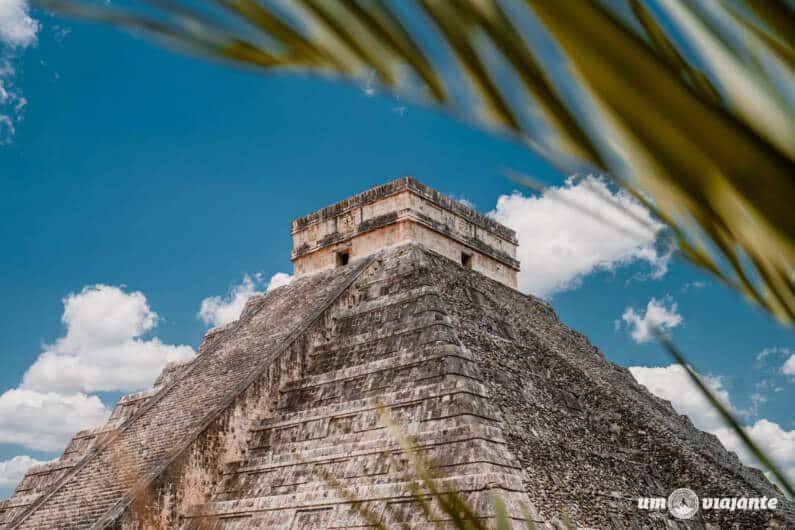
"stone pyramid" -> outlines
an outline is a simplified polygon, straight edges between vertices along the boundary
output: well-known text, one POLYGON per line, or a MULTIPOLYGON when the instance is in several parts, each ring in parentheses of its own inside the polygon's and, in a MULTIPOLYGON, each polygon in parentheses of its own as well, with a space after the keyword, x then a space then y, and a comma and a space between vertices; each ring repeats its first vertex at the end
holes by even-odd
POLYGON ((694 428, 690 420, 640 386, 626 369, 611 363, 585 337, 562 324, 548 303, 516 291, 515 235, 510 230, 407 177, 373 189, 293 222, 295 279, 290 285, 250 298, 239 320, 207 333, 193 362, 167 367, 152 389, 122 398, 106 425, 78 433, 58 460, 29 470, 10 499, 0 504, 0 526, 11 529, 371 529, 349 501, 351 495, 390 528, 449 529, 444 520, 427 522, 412 491, 412 476, 401 450, 380 419, 381 405, 444 474, 443 488, 461 493, 486 520, 493 519, 492 494, 503 497, 514 528, 526 528, 525 514, 534 519, 536 528, 555 528, 563 512, 588 529, 793 527, 793 505, 758 470, 744 466, 713 437, 694 428), (639 511, 637 497, 666 497, 676 488, 689 487, 703 496, 769 496, 781 501, 775 512, 698 512, 692 520, 678 521, 664 511, 639 511))

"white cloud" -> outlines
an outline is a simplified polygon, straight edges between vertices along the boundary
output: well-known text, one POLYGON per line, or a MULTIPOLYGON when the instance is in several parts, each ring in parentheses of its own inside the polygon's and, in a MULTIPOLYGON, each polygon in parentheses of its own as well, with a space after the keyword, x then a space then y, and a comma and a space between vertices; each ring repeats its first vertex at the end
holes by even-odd
POLYGON ((764 394, 758 393, 753 393, 750 397, 751 404, 750 408, 748 412, 751 416, 756 416, 758 413, 760 405, 765 403, 769 400, 764 394))
MULTIPOLYGON (((127 293, 118 287, 95 285, 86 287, 79 294, 70 294, 64 301, 62 320, 67 329, 66 335, 44 351, 26 373, 20 386, 0 394, 0 443, 16 444, 40 451, 59 451, 78 430, 104 424, 111 412, 96 395, 86 394, 93 391, 135 390, 149 386, 168 362, 190 358, 195 354, 190 347, 166 345, 159 340, 141 338, 158 324, 158 316, 149 306, 144 295, 139 292, 127 293)), ((30 465, 38 462, 25 454, 0 463, 0 488, 15 484, 30 465)))
POLYGON ((278 272, 271 277, 266 288, 267 292, 271 291, 279 287, 287 285, 292 281, 293 277, 289 274, 281 272, 278 272))
POLYGON ((10 142, 16 131, 16 125, 22 118, 24 109, 27 103, 26 99, 16 87, 14 83, 15 70, 13 60, 17 51, 35 44, 40 24, 29 16, 28 4, 26 0, 0 0, 0 145, 10 142))
MULTIPOLYGON (((629 370, 639 383, 645 386, 654 394, 670 401, 677 412, 688 415, 696 427, 716 435, 727 449, 735 451, 743 462, 761 469, 761 465, 745 448, 741 441, 731 429, 725 426, 719 415, 688 377, 683 367, 679 365, 673 365, 666 367, 630 367, 629 370)), ((786 431, 778 424, 765 419, 760 419, 745 428, 750 437, 778 464, 790 479, 795 479, 795 430, 786 431)), ((701 376, 703 381, 730 410, 739 415, 745 414, 734 407, 720 377, 708 376, 701 376)), ((752 396, 752 408, 765 400, 763 395, 752 396)))
POLYGON ((246 274, 241 283, 232 287, 229 292, 225 297, 217 296, 212 296, 202 300, 198 316, 205 324, 216 326, 222 325, 237 320, 244 307, 247 300, 252 296, 257 294, 256 279, 246 274))
POLYGON ((782 372, 783 374, 795 377, 795 353, 793 353, 785 362, 782 367, 782 372))
POLYGON ((26 47, 34 44, 36 40, 36 36, 40 26, 38 22, 29 16, 29 8, 26 0, 3 0, 0 3, 0 42, 12 47, 26 47))
POLYGON ((65 299, 62 320, 67 328, 67 334, 45 350, 25 374, 21 387, 42 392, 71 393, 121 390, 127 391, 145 388, 153 381, 168 362, 185 360, 194 356, 193 348, 185 345, 167 345, 156 338, 146 339, 141 337, 153 329, 158 321, 158 316, 149 306, 144 295, 139 292, 127 293, 116 287, 103 285, 87 286, 79 294, 71 294, 65 299))
POLYGON ((454 200, 471 209, 476 210, 475 204, 471 201, 465 197, 461 196, 454 195, 450 195, 450 198, 454 200))
MULTIPOLYGON (((757 354, 756 359, 757 363, 763 364, 770 367, 772 359, 786 359, 781 366, 780 369, 776 368, 776 372, 780 372, 781 374, 795 378, 795 350, 785 347, 765 347, 757 354)), ((777 363, 781 361, 776 361, 777 363)))
POLYGON ((9 116, 0 113, 0 145, 7 144, 16 132, 15 123, 9 116))
POLYGON ((785 357, 790 355, 795 354, 791 349, 783 347, 765 347, 757 354, 756 359, 758 361, 763 361, 769 357, 785 357))
POLYGON ((771 379, 766 378, 759 381, 755 384, 755 388, 759 391, 763 391, 782 392, 784 388, 771 379))
POLYGON ((110 412, 97 396, 90 396, 80 393, 67 395, 54 392, 40 392, 26 389, 16 388, 7 391, 0 396, 0 443, 19 444, 36 450, 51 451, 63 448, 67 441, 79 430, 102 424, 107 418, 110 412))
POLYGON ((706 287, 707 283, 703 281, 693 281, 685 283, 681 289, 681 292, 687 292, 691 290, 701 289, 706 287))
POLYGON ((4 487, 15 486, 19 482, 26 472, 31 466, 46 463, 46 461, 39 461, 27 455, 19 455, 5 461, 0 461, 0 488, 4 487))
POLYGON ((651 276, 656 278, 665 274, 670 253, 658 251, 655 244, 663 225, 654 219, 642 205, 623 191, 613 193, 602 178, 588 177, 578 181, 571 178, 562 186, 548 190, 541 196, 527 197, 517 193, 499 197, 495 210, 489 213, 491 217, 516 231, 519 242, 518 256, 522 266, 517 280, 521 291, 547 297, 557 292, 575 288, 583 277, 598 270, 608 270, 637 261, 645 261, 652 266, 651 276))
MULTIPOLYGON (((786 431, 777 423, 764 419, 760 419, 753 424, 744 428, 749 436, 760 448, 779 468, 790 481, 795 481, 795 430, 786 431)), ((736 433, 727 426, 712 432, 719 438, 726 448, 735 452, 743 462, 764 470, 762 465, 745 446, 736 433)))
POLYGON ((668 297, 659 302, 655 297, 648 302, 645 313, 641 314, 637 312, 632 307, 628 307, 622 315, 622 319, 630 329, 630 335, 637 344, 653 341, 654 337, 654 328, 663 333, 681 324, 683 320, 681 316, 677 311, 678 309, 677 304, 668 297))
POLYGON ((0 55, 0 145, 9 143, 16 132, 16 124, 22 119, 24 110, 27 104, 27 100, 15 86, 13 80, 15 73, 10 57, 0 55))
MULTIPOLYGON (((719 415, 701 393, 698 388, 694 386, 685 370, 681 365, 676 364, 665 367, 630 367, 629 370, 638 382, 648 388, 650 392, 664 399, 671 401, 678 413, 688 415, 696 426, 703 430, 712 431, 723 427, 723 422, 719 415)), ((736 410, 731 403, 728 391, 724 388, 722 379, 714 376, 701 376, 703 380, 721 402, 732 410, 736 410)))
MULTIPOLYGON (((203 299, 197 316, 206 324, 214 326, 220 326, 234 321, 238 319, 248 299, 252 296, 261 292, 257 289, 264 284, 264 277, 260 272, 252 276, 245 274, 241 283, 230 288, 227 296, 213 296, 203 299)), ((289 284, 293 277, 287 273, 279 272, 272 276, 265 286, 265 292, 289 284)))

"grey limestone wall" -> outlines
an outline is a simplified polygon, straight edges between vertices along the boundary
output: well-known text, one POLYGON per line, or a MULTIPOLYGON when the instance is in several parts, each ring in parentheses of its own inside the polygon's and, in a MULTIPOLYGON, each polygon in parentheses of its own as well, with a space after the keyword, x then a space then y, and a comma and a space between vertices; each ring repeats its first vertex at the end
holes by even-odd
POLYGON ((462 349, 430 277, 424 252, 412 245, 378 254, 362 275, 306 332, 300 343, 307 348, 301 376, 281 386, 274 415, 255 423, 250 432, 247 456, 227 471, 222 486, 207 505, 186 516, 187 528, 289 528, 297 530, 368 527, 360 512, 352 508, 347 495, 353 496, 380 521, 390 525, 407 524, 414 529, 448 527, 440 512, 437 523, 426 520, 412 492, 413 475, 396 440, 384 426, 378 407, 383 407, 425 455, 433 460, 447 475, 445 485, 467 498, 486 519, 494 517, 491 496, 495 492, 505 498, 516 528, 526 528, 521 518, 526 510, 535 513, 523 489, 519 468, 501 433, 499 416, 486 395, 475 360, 462 349))
POLYGON ((638 496, 668 496, 675 488, 688 487, 705 496, 775 496, 782 500, 782 508, 776 512, 713 512, 687 525, 693 528, 772 528, 795 526, 792 504, 758 470, 741 465, 736 455, 725 450, 716 437, 696 430, 688 418, 677 414, 668 402, 656 398, 634 380, 629 371, 610 362, 582 335, 562 324, 546 302, 529 297, 436 257, 435 280, 455 322, 462 342, 479 361, 493 402, 501 411, 506 438, 525 471, 524 484, 533 504, 548 518, 565 511, 585 527, 625 529, 642 528, 682 528, 686 525, 667 517, 667 511, 653 514, 636 509, 638 496))

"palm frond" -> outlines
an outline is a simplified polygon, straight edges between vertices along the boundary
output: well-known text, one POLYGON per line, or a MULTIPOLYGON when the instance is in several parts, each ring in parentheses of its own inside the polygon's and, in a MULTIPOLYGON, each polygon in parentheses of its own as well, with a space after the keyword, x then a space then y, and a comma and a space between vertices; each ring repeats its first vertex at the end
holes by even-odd
POLYGON ((253 0, 212 0, 198 9, 195 1, 143 0, 125 9, 83 0, 37 0, 38 6, 148 34, 180 50, 262 69, 291 69, 360 80, 374 72, 384 86, 423 103, 438 105, 451 112, 517 138, 568 173, 586 168, 606 173, 639 198, 671 228, 683 257, 738 291, 787 324, 795 321, 795 220, 790 204, 795 196, 795 100, 785 92, 795 78, 795 14, 789 3, 779 0, 719 2, 659 3, 654 0, 629 0, 628 14, 615 12, 614 2, 506 2, 498 0, 415 0, 404 2, 381 0, 304 0, 282 3, 253 0), (549 53, 558 53, 573 74, 567 78, 550 64, 549 53), (509 91, 505 71, 522 86, 522 95, 509 91), (551 51, 539 52, 538 39, 551 51), (463 80, 467 97, 458 97, 463 80))

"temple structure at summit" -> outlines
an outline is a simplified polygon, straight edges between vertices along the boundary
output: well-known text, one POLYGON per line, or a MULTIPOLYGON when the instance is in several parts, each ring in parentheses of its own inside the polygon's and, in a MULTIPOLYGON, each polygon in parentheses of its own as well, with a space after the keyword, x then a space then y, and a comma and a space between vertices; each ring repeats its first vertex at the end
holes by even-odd
POLYGON ((374 528, 362 515, 363 507, 388 528, 452 528, 441 512, 428 521, 421 503, 435 504, 426 491, 417 497, 406 456, 383 421, 384 410, 443 475, 442 488, 461 494, 493 528, 495 494, 503 498, 514 529, 527 528, 526 516, 539 528, 558 528, 564 513, 584 529, 795 527, 793 504, 758 470, 742 465, 737 456, 636 382, 628 370, 610 362, 584 336, 561 323, 549 303, 516 290, 516 235, 512 230, 406 176, 292 221, 294 280, 288 285, 250 298, 237 321, 208 331, 193 361, 167 366, 151 389, 121 398, 107 424, 77 433, 59 459, 30 469, 10 499, 0 502, 0 527, 10 529, 224 529, 325 530, 374 528), (638 497, 665 497, 681 486, 708 497, 778 497, 778 508, 771 511, 700 511, 690 520, 677 520, 666 510, 639 510, 638 497))
POLYGON ((490 278, 515 288, 519 263, 516 258, 517 240, 514 231, 409 177, 405 177, 372 189, 293 221, 292 230, 294 248, 292 254, 295 275, 300 276, 334 268, 352 259, 373 254, 384 249, 411 243, 419 244, 490 278))

